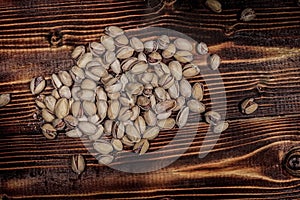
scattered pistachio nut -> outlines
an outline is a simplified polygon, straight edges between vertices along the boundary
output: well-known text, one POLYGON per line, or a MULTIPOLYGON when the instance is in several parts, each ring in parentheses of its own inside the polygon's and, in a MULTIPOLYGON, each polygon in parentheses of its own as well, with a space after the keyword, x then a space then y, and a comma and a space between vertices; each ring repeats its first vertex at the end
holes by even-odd
POLYGON ((220 2, 216 0, 207 0, 205 3, 208 8, 214 12, 218 13, 222 12, 222 6, 220 2))
POLYGON ((85 161, 82 155, 80 154, 76 155, 73 155, 71 159, 71 167, 73 171, 74 172, 78 174, 79 175, 84 171, 85 167, 85 161))
POLYGON ((1 94, 0 97, 0 107, 4 107, 5 106, 9 103, 11 98, 10 99, 10 94, 1 94))
POLYGON ((256 16, 255 11, 251 8, 247 8, 243 10, 241 14, 240 20, 247 22, 253 20, 256 16))
POLYGON ((246 114, 250 114, 254 113, 257 109, 258 108, 258 104, 254 102, 254 98, 249 98, 245 100, 241 103, 241 109, 242 113, 246 114))

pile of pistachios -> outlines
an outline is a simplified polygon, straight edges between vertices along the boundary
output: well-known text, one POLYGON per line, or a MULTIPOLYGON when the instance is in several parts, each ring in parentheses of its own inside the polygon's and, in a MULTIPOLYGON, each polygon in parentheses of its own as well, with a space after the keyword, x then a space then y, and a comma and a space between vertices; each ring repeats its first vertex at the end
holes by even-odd
POLYGON ((121 28, 115 26, 105 27, 105 34, 100 38, 100 42, 91 42, 87 47, 82 45, 75 47, 71 55, 75 65, 68 71, 60 71, 56 74, 50 75, 53 88, 51 95, 45 95, 41 93, 47 84, 43 77, 33 78, 30 84, 31 93, 36 95, 36 104, 39 108, 43 120, 41 128, 46 138, 54 139, 59 131, 67 136, 75 138, 86 137, 93 143, 94 150, 99 154, 97 158, 100 164, 108 164, 113 161, 117 153, 129 148, 140 154, 146 153, 150 146, 150 141, 156 138, 162 130, 168 130, 185 127, 190 113, 205 114, 206 121, 211 125, 213 132, 220 133, 228 128, 228 123, 222 120, 219 113, 212 111, 206 112, 205 106, 202 102, 204 93, 204 85, 199 82, 192 84, 185 78, 190 78, 200 74, 200 67, 193 63, 195 51, 205 59, 204 63, 214 71, 220 66, 220 57, 215 54, 209 54, 207 45, 203 42, 195 44, 183 38, 172 38, 166 35, 162 35, 153 40, 143 41, 136 37, 128 38, 121 28))

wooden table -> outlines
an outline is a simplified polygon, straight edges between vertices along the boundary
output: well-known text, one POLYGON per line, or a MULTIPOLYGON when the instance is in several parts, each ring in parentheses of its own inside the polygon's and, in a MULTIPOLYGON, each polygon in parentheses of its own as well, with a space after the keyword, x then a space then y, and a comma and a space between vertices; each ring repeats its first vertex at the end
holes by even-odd
MULTIPOLYGON (((223 13, 214 13, 208 10, 201 1, 168 1, 120 0, 86 1, 72 0, 60 1, 30 0, 26 1, 8 0, 0 0, 0 93, 12 93, 11 103, 0 109, 0 194, 3 199, 42 199, 46 198, 69 199, 89 198, 102 199, 114 198, 119 199, 215 199, 232 198, 259 199, 300 199, 300 179, 288 173, 283 167, 283 159, 290 149, 300 145, 300 22, 300 8, 295 0, 280 1, 272 0, 221 1, 223 6, 223 13), (33 76, 43 75, 48 78, 52 73, 72 67, 70 52, 74 46, 98 40, 107 25, 117 25, 126 30, 135 30, 150 26, 156 26, 168 28, 182 32, 197 41, 204 41, 210 46, 210 52, 219 54, 222 59, 220 71, 225 87, 227 99, 227 118, 231 127, 222 134, 214 147, 206 157, 199 159, 198 154, 208 127, 205 123, 200 122, 196 137, 187 152, 171 165, 157 171, 138 174, 121 172, 99 164, 95 158, 90 155, 80 140, 68 138, 62 134, 55 140, 47 140, 40 134, 39 121, 33 118, 35 109, 34 97, 29 90, 29 82, 33 76), (72 172, 69 164, 71 156, 77 152, 86 156, 87 170, 80 176, 72 172), (241 114, 238 107, 241 101, 248 97, 255 97, 260 108, 254 114, 248 115, 241 114), (239 14, 242 9, 252 7, 258 15, 253 21, 245 22, 239 20, 239 14)), ((152 150, 166 144, 174 135, 166 133, 152 142, 152 150)), ((210 107, 208 94, 204 100, 210 107)), ((210 143, 216 142, 213 136, 210 143)), ((217 88, 210 92, 219 92, 217 88)), ((174 149, 181 147, 179 143, 174 149)), ((46 92, 52 89, 48 86, 46 92)))

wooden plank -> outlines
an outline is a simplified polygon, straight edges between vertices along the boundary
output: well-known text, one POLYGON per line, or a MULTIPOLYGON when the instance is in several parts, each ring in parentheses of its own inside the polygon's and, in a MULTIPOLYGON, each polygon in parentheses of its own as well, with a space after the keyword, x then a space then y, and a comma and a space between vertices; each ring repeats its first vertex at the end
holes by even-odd
MULTIPOLYGON (((196 138, 187 152, 181 156, 179 160, 167 167, 157 171, 139 174, 120 172, 99 164, 87 151, 80 140, 71 139, 61 135, 57 140, 51 141, 47 140, 40 135, 13 135, 2 138, 0 154, 1 177, 2 192, 13 198, 32 198, 61 197, 65 195, 71 197, 78 197, 82 196, 89 197, 107 198, 111 195, 121 199, 124 194, 129 198, 136 199, 140 197, 162 198, 166 196, 174 199, 208 197, 220 198, 225 197, 266 198, 286 198, 298 194, 297 189, 300 183, 300 179, 291 176, 283 171, 281 164, 285 153, 293 146, 299 144, 299 115, 285 117, 278 117, 247 119, 230 121, 231 129, 222 134, 215 147, 206 157, 198 159, 199 150, 206 132, 207 126, 201 123, 196 138), (81 153, 87 157, 87 170, 80 176, 75 175, 69 167, 71 153, 81 153)), ((172 139, 172 134, 166 133, 154 140, 151 144, 152 151, 166 143, 172 139)), ((211 144, 215 139, 212 135, 210 140, 211 144)), ((180 148, 180 143, 173 149, 180 148)), ((182 143, 186 140, 182 136, 182 143)), ((188 134, 184 132, 180 134, 188 134)))

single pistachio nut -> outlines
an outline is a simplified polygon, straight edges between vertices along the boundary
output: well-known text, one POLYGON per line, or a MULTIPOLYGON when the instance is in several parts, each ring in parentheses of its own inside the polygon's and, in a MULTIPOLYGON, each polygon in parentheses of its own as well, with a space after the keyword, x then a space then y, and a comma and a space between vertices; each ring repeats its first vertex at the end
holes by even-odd
POLYGON ((209 53, 208 52, 208 47, 206 43, 202 42, 201 42, 198 44, 197 45, 196 49, 199 54, 202 55, 209 53))
POLYGON ((96 141, 93 145, 94 149, 98 152, 103 155, 107 155, 111 153, 114 150, 112 145, 110 145, 112 144, 104 140, 100 140, 96 141))
POLYGON ((65 86, 63 86, 58 90, 58 94, 59 92, 60 97, 69 99, 72 97, 71 93, 70 88, 64 85, 65 86))
POLYGON ((42 109, 46 108, 46 106, 44 102, 45 96, 46 95, 38 95, 35 100, 36 105, 40 108, 42 109))
POLYGON ((82 137, 83 133, 82 135, 82 132, 77 128, 70 130, 65 133, 66 135, 67 136, 73 138, 78 138, 82 137))
POLYGON ((64 119, 63 119, 65 124, 67 128, 72 129, 77 126, 79 122, 77 118, 72 115, 67 115, 69 116, 64 117, 64 119))
POLYGON ((166 112, 160 113, 156 115, 157 120, 161 120, 166 119, 170 117, 172 113, 172 111, 168 111, 166 112))
POLYGON ((176 98, 176 107, 172 110, 175 111, 179 111, 185 104, 186 100, 184 96, 178 96, 180 97, 176 98))
POLYGON ((128 126, 127 124, 125 128, 126 132, 126 135, 131 142, 139 142, 141 140, 141 136, 137 129, 136 129, 134 125, 128 124, 128 126))
POLYGON ((116 119, 119 113, 120 109, 120 102, 117 100, 111 100, 108 102, 108 106, 107 113, 108 118, 113 120, 116 119))
POLYGON ((124 145, 129 146, 134 146, 134 142, 130 140, 127 136, 128 135, 124 135, 122 139, 121 140, 124 145))
POLYGON ((208 59, 208 63, 209 67, 213 70, 217 70, 220 65, 221 61, 220 57, 216 54, 214 54, 210 55, 207 59, 208 59))
POLYGON ((175 79, 176 80, 178 81, 182 79, 182 68, 181 64, 177 61, 171 61, 169 64, 169 68, 171 73, 175 79))
POLYGON ((103 136, 104 131, 104 127, 102 125, 98 125, 98 129, 96 133, 93 135, 91 135, 88 137, 90 141, 97 141, 100 137, 101 139, 102 134, 103 136))
POLYGON ((170 42, 170 38, 166 35, 161 35, 157 40, 158 48, 162 50, 164 50, 169 46, 170 42))
POLYGON ((113 123, 112 128, 112 135, 114 138, 118 138, 119 139, 123 137, 125 133, 125 127, 123 122, 122 122, 116 121, 118 122, 113 123))
POLYGON ((50 124, 46 124, 48 123, 45 124, 41 127, 43 135, 48 139, 52 140, 53 138, 54 140, 57 135, 56 129, 50 124))
POLYGON ((96 104, 94 102, 88 101, 82 101, 82 105, 83 111, 86 116, 91 116, 95 115, 97 111, 96 104))
POLYGON ((137 100, 136 104, 143 110, 149 110, 151 107, 151 102, 149 98, 144 96, 139 96, 137 99, 137 100))
POLYGON ((85 78, 85 74, 83 69, 75 65, 75 66, 72 67, 70 71, 70 74, 71 76, 75 83, 76 82, 80 82, 85 78))
POLYGON ((208 8, 214 12, 218 13, 222 12, 222 6, 220 2, 216 0, 207 0, 205 3, 208 8))
POLYGON ((59 99, 55 105, 55 107, 54 111, 57 118, 61 119, 68 115, 69 113, 69 103, 67 99, 66 98, 63 98, 59 99))
POLYGON ((0 107, 4 107, 5 106, 9 103, 11 98, 10 99, 10 94, 1 94, 0 97, 0 107))
POLYGON ((144 48, 146 53, 149 53, 154 52, 158 49, 158 45, 156 41, 150 40, 151 41, 146 41, 144 44, 144 48))
POLYGON ((139 142, 134 145, 133 149, 137 154, 138 152, 140 156, 141 155, 145 154, 148 150, 150 145, 147 139, 141 139, 139 142))
POLYGON ((33 78, 30 83, 30 89, 32 94, 36 95, 42 92, 46 86, 46 82, 44 78, 42 76, 38 76, 40 77, 33 78))
POLYGON ((178 61, 182 63, 188 63, 192 61, 193 59, 193 55, 190 51, 186 51, 180 50, 181 51, 177 51, 174 56, 174 58, 178 61))
POLYGON ((131 70, 129 71, 133 74, 140 74, 145 73, 148 67, 148 64, 146 62, 142 61, 139 62, 132 66, 131 70))
POLYGON ((204 90, 204 85, 201 83, 195 83, 192 88, 192 97, 196 100, 201 101, 203 100, 204 90))
POLYGON ((53 89, 51 93, 52 96, 56 99, 62 98, 61 97, 57 89, 53 89))
POLYGON ((193 46, 192 45, 187 39, 181 38, 177 38, 174 42, 175 47, 179 50, 190 51, 194 50, 193 49, 193 46))
POLYGON ((47 109, 42 109, 42 115, 43 119, 47 122, 52 122, 55 118, 53 114, 47 109))
POLYGON ((99 121, 102 122, 107 115, 108 106, 107 101, 103 100, 98 100, 96 103, 96 105, 98 113, 97 113, 100 119, 99 121))
POLYGON ((79 118, 83 116, 84 114, 81 101, 75 101, 71 106, 71 112, 74 117, 79 118))
POLYGON ((162 129, 169 130, 173 128, 175 126, 176 122, 173 118, 166 118, 168 119, 163 119, 158 121, 157 125, 162 129))
POLYGON ((78 94, 79 99, 83 101, 83 100, 90 101, 95 101, 95 92, 93 90, 89 90, 83 89, 79 91, 78 90, 77 96, 78 94))
POLYGON ((170 58, 174 56, 176 52, 176 46, 172 43, 170 44, 169 45, 164 51, 163 49, 162 56, 165 58, 170 58))
POLYGON ((113 73, 114 72, 116 74, 120 74, 121 72, 121 64, 119 60, 120 59, 117 59, 110 64, 110 67, 113 73))
POLYGON ((209 124, 216 125, 221 119, 221 115, 217 112, 213 111, 210 111, 206 112, 204 116, 207 123, 209 124))
POLYGON ((85 167, 85 161, 82 155, 78 154, 79 155, 73 155, 71 161, 71 167, 73 171, 74 172, 78 174, 78 175, 82 173, 84 171, 85 167))
POLYGON ((112 133, 113 127, 115 122, 112 120, 105 120, 103 124, 104 124, 104 133, 107 135, 111 135, 112 133))
POLYGON ((244 9, 241 13, 240 21, 241 20, 247 22, 253 20, 256 16, 255 11, 251 8, 248 8, 244 9))
POLYGON ((129 120, 132 115, 132 111, 128 108, 130 107, 122 107, 120 110, 118 117, 118 120, 124 122, 129 120))
POLYGON ((143 116, 145 121, 148 126, 155 126, 157 122, 156 114, 151 110, 149 110, 143 113, 145 114, 143 116))
POLYGON ((102 100, 107 101, 107 95, 103 88, 100 86, 99 85, 96 89, 96 94, 97 100, 102 100))
POLYGON ((102 35, 104 36, 101 36, 100 40, 102 44, 107 50, 112 52, 113 50, 114 52, 115 48, 114 41, 112 37, 107 35, 102 35))
POLYGON ((182 107, 180 111, 178 113, 176 117, 176 123, 179 128, 181 128, 186 125, 188 119, 189 111, 189 107, 182 107))
POLYGON ((101 164, 108 165, 113 162, 114 158, 114 156, 110 155, 99 155, 97 158, 97 159, 100 165, 101 164))
POLYGON ((57 74, 52 74, 51 77, 51 81, 53 86, 57 89, 61 87, 62 85, 62 83, 60 79, 57 74))
POLYGON ((77 66, 81 68, 85 68, 88 62, 89 63, 93 58, 93 57, 92 53, 84 53, 77 62, 77 66))
POLYGON ((122 60, 125 59, 126 59, 132 56, 134 52, 134 49, 132 47, 126 46, 121 47, 116 53, 116 56, 117 58, 122 60))
POLYGON ((65 86, 70 87, 72 86, 73 82, 71 75, 70 76, 69 72, 65 71, 59 71, 58 74, 58 76, 60 80, 65 86))
POLYGON ((123 144, 121 140, 119 139, 112 138, 111 143, 114 149, 114 150, 118 151, 122 151, 123 149, 123 144))
POLYGON ((74 60, 78 60, 85 52, 85 46, 81 45, 76 47, 75 47, 73 51, 72 52, 71 56, 74 60))
POLYGON ((254 98, 249 98, 245 100, 241 103, 241 109, 242 113, 246 114, 250 114, 254 113, 257 109, 258 108, 258 104, 254 102, 254 98))
POLYGON ((64 130, 65 126, 65 124, 63 120, 61 119, 56 118, 56 120, 55 118, 52 122, 52 126, 58 131, 64 130))
POLYGON ((146 129, 146 123, 143 117, 142 116, 138 116, 134 123, 134 125, 140 134, 143 134, 146 129))
POLYGON ((97 86, 96 82, 94 80, 88 79, 87 78, 85 79, 81 82, 81 89, 86 90, 95 90, 97 86))
POLYGON ((130 44, 133 49, 137 52, 142 52, 144 49, 144 45, 141 40, 136 37, 132 37, 130 40, 130 44))
POLYGON ((192 63, 190 63, 186 64, 183 68, 183 69, 182 73, 185 78, 188 78, 193 77, 199 74, 200 72, 200 68, 196 65, 192 63))
POLYGON ((162 59, 162 56, 157 52, 155 51, 151 53, 148 55, 148 61, 149 65, 155 65, 159 63, 162 59))
POLYGON ((187 102, 187 106, 188 106, 190 111, 196 113, 204 113, 205 111, 205 105, 199 101, 197 100, 192 99, 187 102))
POLYGON ((56 111, 55 110, 55 106, 57 101, 55 97, 51 95, 47 95, 49 96, 45 96, 44 101, 44 103, 46 107, 47 108, 52 112, 56 111))
POLYGON ((92 135, 96 133, 98 128, 97 127, 96 125, 90 122, 86 121, 79 121, 78 123, 78 127, 82 133, 86 134, 87 135, 92 135))
POLYGON ((92 42, 90 43, 89 44, 89 49, 91 53, 95 56, 100 56, 105 53, 106 49, 105 48, 101 43, 97 42, 92 42))
POLYGON ((148 140, 151 140, 157 137, 160 131, 159 127, 157 126, 152 126, 154 127, 150 127, 146 129, 143 135, 143 139, 144 138, 148 140))
POLYGON ((192 88, 190 83, 185 79, 181 79, 179 83, 180 94, 185 97, 188 98, 191 96, 192 92, 192 88))
POLYGON ((219 134, 217 133, 221 133, 223 132, 229 127, 229 123, 225 121, 220 121, 222 122, 219 122, 215 125, 212 127, 212 130, 213 132, 219 134))
POLYGON ((113 38, 124 34, 123 28, 122 30, 120 27, 114 26, 109 26, 105 28, 105 34, 106 34, 111 37, 113 37, 113 38))
POLYGON ((124 47, 122 46, 128 45, 129 41, 127 37, 123 34, 124 35, 120 35, 116 37, 114 43, 115 41, 115 46, 120 47, 124 47))
POLYGON ((156 110, 155 108, 157 114, 165 112, 172 111, 176 106, 176 100, 167 100, 157 103, 156 108, 156 110))

